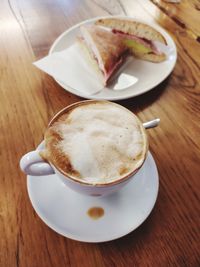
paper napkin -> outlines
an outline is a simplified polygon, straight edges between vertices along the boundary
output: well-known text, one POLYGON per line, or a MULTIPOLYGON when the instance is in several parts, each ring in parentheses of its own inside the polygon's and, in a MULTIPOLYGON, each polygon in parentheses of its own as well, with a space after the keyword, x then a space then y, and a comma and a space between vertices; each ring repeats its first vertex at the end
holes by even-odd
POLYGON ((96 93, 102 90, 103 86, 100 82, 95 72, 86 63, 78 45, 79 44, 75 44, 62 51, 53 53, 33 63, 37 67, 53 77, 57 80, 74 89, 82 93, 87 95, 91 95, 96 93))

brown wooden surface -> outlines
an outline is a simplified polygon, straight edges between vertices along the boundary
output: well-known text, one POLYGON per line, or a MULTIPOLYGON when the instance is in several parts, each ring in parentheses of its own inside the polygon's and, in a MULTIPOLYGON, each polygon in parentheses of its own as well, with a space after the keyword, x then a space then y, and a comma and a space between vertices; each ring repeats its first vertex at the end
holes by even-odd
POLYGON ((0 0, 0 7, 0 164, 1 168, 0 183, 0 267, 11 267, 18 266, 22 267, 73 266, 93 267, 132 266, 186 266, 196 267, 200 266, 200 204, 199 200, 200 184, 200 84, 200 55, 199 32, 200 20, 199 1, 189 1, 183 0, 179 5, 165 3, 161 1, 133 0, 116 1, 106 0, 44 0, 0 0), (81 243, 60 236, 45 225, 36 214, 32 207, 28 197, 26 186, 26 178, 19 168, 19 160, 23 154, 35 148, 42 139, 45 128, 52 115, 65 106, 82 99, 63 90, 52 78, 36 69, 32 64, 33 61, 47 54, 52 43, 61 33, 71 26, 85 19, 106 14, 124 14, 137 17, 154 19, 172 35, 177 45, 178 51, 178 59, 173 74, 155 89, 141 96, 124 101, 118 102, 137 113, 141 120, 145 121, 154 117, 161 117, 161 123, 159 127, 149 132, 150 149, 156 161, 160 177, 160 184, 159 193, 156 205, 148 219, 136 230, 130 234, 118 240, 106 243, 98 244, 81 243))

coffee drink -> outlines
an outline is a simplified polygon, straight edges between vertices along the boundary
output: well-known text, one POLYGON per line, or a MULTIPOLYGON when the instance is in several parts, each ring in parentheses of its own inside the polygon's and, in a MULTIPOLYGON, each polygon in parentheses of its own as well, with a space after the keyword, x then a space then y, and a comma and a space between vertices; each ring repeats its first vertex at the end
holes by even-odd
POLYGON ((106 101, 97 101, 85 101, 77 103, 66 108, 56 115, 51 122, 45 134, 45 150, 42 154, 45 159, 51 163, 58 170, 64 175, 80 182, 99 185, 113 183, 131 175, 142 165, 146 157, 147 149, 148 144, 144 127, 137 117, 131 112, 125 108, 117 104, 106 101))

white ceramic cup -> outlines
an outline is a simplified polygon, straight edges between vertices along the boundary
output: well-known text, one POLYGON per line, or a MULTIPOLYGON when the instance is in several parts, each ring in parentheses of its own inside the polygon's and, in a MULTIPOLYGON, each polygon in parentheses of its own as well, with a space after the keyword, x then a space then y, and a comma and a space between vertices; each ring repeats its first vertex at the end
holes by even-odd
MULTIPOLYGON (((148 143, 146 146, 146 151, 144 159, 142 164, 138 168, 133 170, 130 174, 125 177, 116 180, 109 183, 103 184, 92 184, 76 180, 63 174, 50 162, 45 161, 41 156, 40 152, 44 150, 44 140, 37 149, 26 154, 21 158, 20 163, 20 167, 24 173, 28 175, 35 176, 46 176, 52 174, 56 174, 61 180, 64 184, 72 189, 77 192, 93 196, 101 196, 110 194, 119 190, 126 184, 130 181, 142 166, 146 158, 148 150, 148 143)), ((85 102, 92 101, 94 100, 85 100, 87 101, 78 102, 67 107, 62 110, 56 114, 50 122, 49 125, 50 127, 54 121, 62 114, 67 110, 72 107, 77 105, 78 106, 85 102)))

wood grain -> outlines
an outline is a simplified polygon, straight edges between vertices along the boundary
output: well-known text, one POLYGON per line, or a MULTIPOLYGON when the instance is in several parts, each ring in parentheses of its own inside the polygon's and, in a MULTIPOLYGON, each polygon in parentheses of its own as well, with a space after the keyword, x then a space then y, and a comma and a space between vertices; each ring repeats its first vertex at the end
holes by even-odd
POLYGON ((176 4, 172 3, 168 3, 164 1, 156 0, 152 0, 152 2, 168 16, 183 28, 197 39, 200 37, 200 27, 199 29, 200 21, 200 12, 199 14, 200 8, 200 1, 196 0, 188 1, 180 1, 180 3, 176 4))
POLYGON ((67 0, 8 0, 1 0, 0 5, 0 123, 1 127, 0 142, 0 160, 1 164, 0 187, 0 267, 14 267, 79 266, 83 267, 138 266, 161 266, 196 267, 200 266, 199 240, 200 216, 199 196, 200 184, 199 180, 200 166, 200 141, 199 137, 200 127, 200 105, 199 101, 200 91, 200 79, 199 72, 200 66, 199 19, 198 1, 183 1, 178 5, 167 4, 161 1, 131 0, 118 1, 112 0, 77 0, 73 1, 67 0), (46 226, 35 213, 28 198, 25 175, 19 170, 19 160, 23 154, 35 148, 42 139, 45 128, 53 114, 68 104, 82 99, 65 91, 50 77, 38 70, 32 65, 33 61, 47 54, 54 40, 66 29, 79 22, 88 18, 109 14, 117 15, 122 14, 144 19, 154 20, 167 30, 175 40, 178 51, 178 59, 173 73, 161 84, 151 91, 141 96, 118 102, 138 114, 143 122, 157 116, 161 118, 161 123, 159 127, 148 131, 151 151, 156 161, 160 177, 160 186, 158 198, 155 208, 147 220, 136 230, 127 236, 115 241, 99 244, 82 243, 65 238, 59 235, 46 226))

